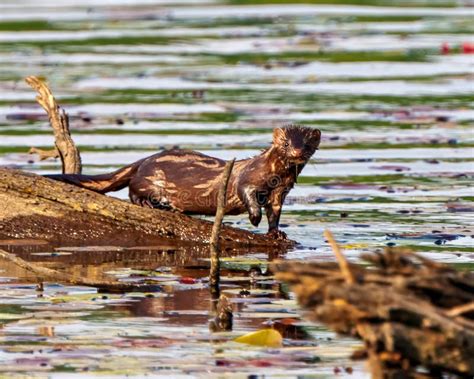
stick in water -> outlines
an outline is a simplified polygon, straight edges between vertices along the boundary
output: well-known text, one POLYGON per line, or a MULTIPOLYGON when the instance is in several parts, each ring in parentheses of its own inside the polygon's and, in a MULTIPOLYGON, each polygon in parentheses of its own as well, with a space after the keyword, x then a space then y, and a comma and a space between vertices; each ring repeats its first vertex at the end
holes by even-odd
POLYGON ((218 195, 216 215, 212 230, 210 241, 210 256, 211 264, 209 281, 210 283, 211 293, 218 298, 219 296, 219 270, 220 268, 219 255, 220 250, 219 245, 219 237, 223 220, 225 213, 227 194, 227 189, 230 176, 235 162, 235 158, 227 163, 222 174, 222 180, 218 195))
POLYGON ((341 271, 345 279, 348 284, 354 284, 355 280, 353 274, 350 269, 349 264, 347 260, 340 250, 340 249, 331 232, 327 228, 324 232, 324 236, 327 240, 331 247, 339 265, 341 271))

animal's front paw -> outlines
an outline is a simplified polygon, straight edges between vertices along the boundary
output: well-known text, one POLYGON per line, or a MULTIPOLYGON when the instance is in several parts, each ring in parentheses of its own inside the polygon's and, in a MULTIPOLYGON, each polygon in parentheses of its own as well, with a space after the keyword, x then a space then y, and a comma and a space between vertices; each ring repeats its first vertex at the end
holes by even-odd
POLYGON ((259 224, 262 218, 262 212, 259 210, 248 213, 250 214, 249 215, 249 219, 253 226, 257 227, 259 224))
POLYGON ((276 229, 273 229, 268 231, 267 236, 274 239, 281 240, 287 240, 287 234, 284 232, 280 230, 276 229))

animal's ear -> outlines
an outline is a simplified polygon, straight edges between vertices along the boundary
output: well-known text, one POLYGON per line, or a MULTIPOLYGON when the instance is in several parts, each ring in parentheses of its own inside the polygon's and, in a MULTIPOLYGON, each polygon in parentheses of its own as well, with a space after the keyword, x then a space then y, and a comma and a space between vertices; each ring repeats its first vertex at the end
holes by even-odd
POLYGON ((321 137, 321 131, 318 129, 313 129, 311 135, 311 140, 312 142, 316 147, 319 146, 321 137))
POLYGON ((273 141, 276 145, 277 144, 280 142, 285 140, 286 136, 285 130, 282 128, 275 128, 273 132, 273 141))

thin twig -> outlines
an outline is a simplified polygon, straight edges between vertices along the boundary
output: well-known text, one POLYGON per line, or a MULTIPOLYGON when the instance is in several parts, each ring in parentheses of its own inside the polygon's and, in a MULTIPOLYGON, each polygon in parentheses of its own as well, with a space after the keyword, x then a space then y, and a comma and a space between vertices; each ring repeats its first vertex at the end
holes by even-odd
POLYGON ((50 123, 54 132, 55 144, 62 162, 62 168, 63 174, 77 174, 81 173, 82 167, 80 153, 73 140, 70 134, 69 123, 69 119, 67 114, 57 103, 50 89, 44 81, 34 76, 28 76, 25 80, 32 88, 36 90, 38 94, 36 98, 37 102, 41 105, 48 115, 50 123))
POLYGON ((232 170, 236 159, 233 160, 229 161, 224 168, 221 179, 221 187, 220 185, 217 201, 217 206, 216 215, 212 230, 210 241, 210 258, 211 262, 210 275, 210 284, 211 292, 217 299, 219 296, 219 272, 220 266, 219 257, 220 253, 219 242, 219 237, 223 220, 225 213, 227 194, 227 189, 232 170))
POLYGON ((341 271, 345 279, 348 284, 354 284, 355 282, 354 276, 350 269, 349 264, 347 260, 340 250, 340 249, 332 234, 329 230, 324 230, 324 236, 329 243, 331 247, 339 265, 341 271))
POLYGON ((450 317, 456 317, 462 315, 462 314, 474 311, 474 302, 470 302, 470 303, 465 304, 451 308, 445 313, 450 317))

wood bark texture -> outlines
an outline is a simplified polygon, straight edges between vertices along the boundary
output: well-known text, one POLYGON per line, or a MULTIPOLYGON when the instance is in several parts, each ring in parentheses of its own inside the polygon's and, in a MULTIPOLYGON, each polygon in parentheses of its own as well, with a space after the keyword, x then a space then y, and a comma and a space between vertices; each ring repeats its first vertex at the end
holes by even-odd
MULTIPOLYGON (((187 242, 209 244, 213 224, 208 221, 178 213, 140 207, 129 202, 49 179, 31 173, 0 167, 0 239, 16 238, 46 240, 64 246, 75 244, 85 245, 90 244, 126 246, 164 241, 168 244, 174 240, 178 243, 187 242)), ((263 251, 288 247, 292 242, 273 240, 264 235, 255 234, 249 231, 223 226, 219 240, 224 246, 241 247, 252 249, 259 248, 263 251)))
POLYGON ((415 378, 421 375, 417 370, 421 367, 429 371, 431 377, 437 377, 443 373, 450 373, 465 377, 474 377, 474 273, 457 270, 446 265, 433 262, 408 251, 389 249, 362 257, 373 266, 349 264, 341 272, 341 264, 327 263, 280 262, 273 265, 277 278, 290 284, 310 319, 325 323, 337 332, 359 337, 364 341, 370 361, 374 378, 415 378), (347 271, 350 271, 353 282, 347 280, 347 271))
MULTIPOLYGON (((30 76, 25 79, 28 84, 37 91, 38 94, 36 98, 37 102, 41 105, 48 115, 50 123, 53 129, 57 153, 61 159, 63 174, 80 174, 82 170, 82 165, 80 153, 71 136, 69 126, 69 118, 66 112, 57 103, 50 89, 44 81, 34 76, 30 76)), ((40 153, 40 157, 44 155, 44 151, 35 150, 40 153)))

